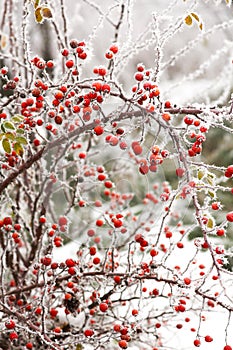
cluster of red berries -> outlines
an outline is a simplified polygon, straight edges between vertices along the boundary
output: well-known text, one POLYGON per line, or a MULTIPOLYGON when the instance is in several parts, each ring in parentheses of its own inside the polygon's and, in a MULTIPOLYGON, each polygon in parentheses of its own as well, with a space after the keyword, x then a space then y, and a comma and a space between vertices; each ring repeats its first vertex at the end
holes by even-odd
POLYGON ((200 120, 196 119, 195 119, 190 115, 186 115, 183 120, 185 124, 186 124, 188 128, 191 126, 198 128, 198 132, 193 131, 188 134, 188 136, 192 144, 191 148, 188 149, 188 153, 190 157, 193 157, 197 155, 201 154, 202 150, 202 145, 206 140, 206 136, 204 135, 208 130, 208 128, 200 123, 200 120))
MULTIPOLYGON (((144 159, 146 158, 140 159, 136 159, 137 164, 139 164, 139 170, 141 174, 146 175, 149 171, 152 172, 156 172, 159 164, 160 166, 166 158, 169 157, 169 151, 164 149, 161 150, 159 146, 157 145, 153 145, 150 151, 151 152, 148 157, 150 159, 144 159)), ((138 156, 142 154, 143 150, 143 149, 139 141, 134 141, 131 143, 131 147, 135 156, 138 156)))
POLYGON ((116 55, 118 52, 118 46, 115 44, 112 45, 108 48, 110 49, 106 51, 105 56, 108 60, 109 60, 113 59, 114 55, 116 55))
MULTIPOLYGON (((71 53, 79 58, 79 59, 84 60, 87 58, 87 52, 85 51, 86 45, 87 44, 83 41, 78 42, 76 39, 72 39, 69 44, 72 51, 71 53)), ((66 67, 70 69, 73 68, 75 63, 73 59, 70 59, 66 61, 66 67)), ((61 53, 63 55, 61 56, 68 57, 70 54, 70 52, 68 48, 64 48, 61 53)), ((76 69, 71 73, 74 75, 78 75, 78 71, 76 69)))
POLYGON ((151 73, 150 70, 146 70, 143 64, 138 64, 137 67, 137 71, 134 76, 134 77, 138 84, 134 86, 133 86, 132 90, 133 94, 133 98, 136 100, 139 105, 143 105, 147 104, 147 108, 148 112, 153 112, 154 110, 154 105, 155 107, 158 103, 158 98, 160 94, 160 91, 158 87, 154 82, 150 81, 150 77, 151 73))
POLYGON ((43 59, 37 56, 35 56, 31 61, 34 66, 41 70, 46 69, 44 68, 48 68, 50 69, 54 67, 54 64, 52 60, 48 60, 47 62, 43 59))

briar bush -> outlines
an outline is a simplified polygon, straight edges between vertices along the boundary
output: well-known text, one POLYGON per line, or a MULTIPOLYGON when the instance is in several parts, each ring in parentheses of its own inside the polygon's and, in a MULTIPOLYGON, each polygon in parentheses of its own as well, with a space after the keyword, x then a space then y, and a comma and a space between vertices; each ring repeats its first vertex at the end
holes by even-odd
MULTIPOLYGON (((0 101, 1 182, 0 247, 0 349, 143 349, 148 350, 200 348, 231 350, 233 345, 230 331, 233 306, 232 283, 232 252, 231 245, 233 214, 232 208, 233 182, 232 149, 226 157, 230 160, 224 165, 212 162, 201 152, 215 132, 221 133, 221 139, 215 138, 215 147, 227 147, 232 142, 233 124, 231 85, 222 92, 218 103, 212 103, 208 92, 201 102, 181 104, 166 96, 162 74, 169 69, 192 48, 220 31, 224 34, 233 24, 231 20, 219 23, 208 29, 195 2, 174 1, 162 11, 152 12, 150 25, 133 42, 134 8, 132 2, 112 2, 107 9, 89 1, 83 1, 83 7, 98 14, 98 21, 89 36, 84 38, 69 36, 72 24, 63 1, 55 2, 5 0, 2 5, 0 67, 1 90, 0 101), (194 32, 194 39, 167 58, 166 43, 185 32, 194 32), (100 52, 92 45, 102 27, 106 26, 105 34, 106 48, 100 52), (138 58, 143 51, 153 58, 153 64, 148 66, 138 58), (42 57, 39 52, 52 37, 52 43, 42 57), (212 326, 216 317, 221 317, 218 333, 212 326), (32 33, 44 31, 37 44, 32 33), (102 64, 96 65, 96 55, 101 56, 102 64)), ((189 75, 193 80, 202 74, 229 49, 229 42, 225 42, 220 51, 214 52, 189 75)), ((231 1, 218 3, 219 8, 232 12, 231 1)), ((218 11, 217 4, 209 4, 211 10, 218 11)), ((226 63, 231 68, 231 56, 226 63)), ((183 95, 187 87, 183 81, 183 95)))

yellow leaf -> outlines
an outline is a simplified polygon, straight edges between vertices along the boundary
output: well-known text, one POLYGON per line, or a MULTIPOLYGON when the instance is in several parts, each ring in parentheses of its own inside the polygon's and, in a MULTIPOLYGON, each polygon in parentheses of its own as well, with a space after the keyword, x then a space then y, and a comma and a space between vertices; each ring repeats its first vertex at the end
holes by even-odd
POLYGON ((9 140, 10 140, 14 141, 15 137, 15 135, 14 134, 10 132, 6 132, 5 135, 5 137, 9 140))
POLYGON ((214 227, 214 220, 211 218, 209 218, 207 223, 207 227, 211 229, 214 227))
POLYGON ((199 170, 197 174, 198 179, 200 180, 205 176, 205 172, 200 170, 199 170))
POLYGON ((5 137, 2 141, 2 146, 5 152, 9 154, 11 153, 11 146, 9 140, 6 138, 5 137))
POLYGON ((199 26, 199 29, 202 30, 203 28, 203 24, 202 22, 199 26))
POLYGON ((43 21, 43 17, 41 13, 41 7, 37 7, 34 13, 35 17, 37 23, 41 23, 43 21))
POLYGON ((0 47, 1 49, 5 49, 7 45, 7 36, 5 34, 1 33, 0 36, 0 47))
POLYGON ((46 7, 42 7, 41 12, 43 17, 49 19, 47 18, 52 18, 52 13, 50 9, 51 8, 46 7))
POLYGON ((195 20, 199 22, 199 18, 197 14, 193 13, 191 13, 192 17, 195 19, 197 19, 195 20))
POLYGON ((39 5, 40 0, 35 0, 34 3, 34 8, 36 9, 39 5))
POLYGON ((208 194, 211 198, 215 198, 215 193, 211 191, 208 191, 208 194))
POLYGON ((192 25, 192 18, 189 14, 187 17, 186 15, 185 22, 186 24, 190 26, 192 25))
POLYGON ((24 152, 24 150, 22 146, 17 142, 16 142, 13 147, 17 155, 22 156, 24 152))
POLYGON ((76 345, 76 350, 82 350, 83 348, 82 343, 81 345, 80 343, 76 345))

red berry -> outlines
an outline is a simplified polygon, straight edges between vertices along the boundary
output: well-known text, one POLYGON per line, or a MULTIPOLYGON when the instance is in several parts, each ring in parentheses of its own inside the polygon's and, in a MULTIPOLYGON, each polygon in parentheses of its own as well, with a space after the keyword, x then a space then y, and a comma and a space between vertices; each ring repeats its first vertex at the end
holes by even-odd
POLYGON ((213 340, 214 339, 210 336, 209 335, 205 336, 205 341, 208 342, 212 342, 213 340))
POLYGON ((15 322, 16 321, 10 320, 9 320, 5 322, 5 325, 7 329, 14 329, 16 325, 15 322))
POLYGON ((34 146, 37 147, 40 145, 40 140, 36 139, 34 139, 33 142, 34 146))
POLYGON ((185 116, 184 119, 185 124, 190 125, 193 123, 193 118, 189 116, 185 116))
POLYGON ((112 188, 113 185, 111 181, 106 181, 104 184, 106 188, 112 188))
POLYGON ((45 257, 41 258, 41 263, 45 266, 49 266, 51 264, 52 260, 50 257, 45 257))
POLYGON ((195 339, 194 342, 194 346, 196 347, 200 347, 201 343, 199 339, 195 339))
POLYGON ((106 179, 106 175, 102 173, 98 175, 98 180, 100 181, 104 181, 106 179))
POLYGON ((11 332, 9 336, 10 340, 12 341, 18 339, 18 334, 15 332, 11 332))
POLYGON ((135 76, 135 80, 140 81, 142 81, 144 79, 144 75, 141 73, 136 73, 135 76))
POLYGON ((103 134, 104 130, 104 129, 101 125, 97 125, 96 127, 95 125, 94 132, 97 136, 98 136, 102 134, 103 134))
POLYGON ((73 276, 74 274, 75 276, 76 272, 75 267, 69 267, 68 269, 68 273, 73 276))
POLYGON ((183 177, 183 176, 185 172, 186 171, 182 168, 177 168, 176 171, 176 175, 179 177, 183 177))
POLYGON ((169 101, 165 101, 165 108, 171 108, 171 102, 169 101))
POLYGON ((104 67, 100 67, 98 70, 98 74, 101 76, 105 76, 107 72, 105 68, 104 67))
POLYGON ((105 56, 107 59, 112 59, 113 55, 113 53, 111 52, 107 52, 106 51, 105 56))
POLYGON ((122 283, 121 282, 121 277, 116 275, 115 277, 114 275, 114 282, 118 284, 122 283))
POLYGON ((108 304, 106 303, 100 303, 99 308, 101 312, 106 312, 108 308, 108 304))
POLYGON ((3 224, 7 226, 8 225, 12 225, 12 221, 11 217, 4 217, 3 222, 3 224))
POLYGON ((229 173, 227 174, 231 176, 227 176, 225 172, 225 176, 230 177, 233 175, 233 165, 231 165, 227 167, 226 172, 229 173))
POLYGON ((64 57, 68 56, 69 54, 69 53, 68 49, 63 49, 62 52, 61 52, 64 57))
POLYGON ((58 224, 59 222, 59 226, 63 226, 67 225, 68 221, 66 217, 62 216, 59 218, 58 224))
POLYGON ((84 332, 84 335, 87 337, 91 337, 94 333, 94 331, 90 329, 86 329, 84 332))
POLYGON ((220 204, 217 202, 215 202, 211 204, 212 209, 215 210, 219 210, 220 208, 220 204))
POLYGON ((71 68, 74 66, 74 61, 73 60, 70 60, 66 61, 66 67, 70 69, 71 68))
POLYGON ((95 257, 93 260, 93 262, 96 266, 97 265, 100 263, 100 258, 99 257, 95 257))
POLYGON ((137 141, 133 141, 135 142, 132 142, 131 146, 135 155, 140 155, 142 152, 142 148, 139 142, 137 141))
POLYGON ((59 327, 55 327, 53 331, 58 334, 61 333, 61 328, 59 327))
POLYGON ((73 259, 69 258, 68 260, 67 258, 65 262, 67 267, 73 267, 77 264, 76 263, 73 259))
POLYGON ((96 247, 95 246, 91 246, 89 249, 90 255, 92 255, 92 256, 96 254, 96 247))
POLYGON ((232 350, 232 347, 228 345, 224 346, 223 350, 232 350))
POLYGON ((177 306, 179 307, 177 308, 179 312, 184 312, 186 309, 184 305, 181 304, 177 306))
POLYGON ((185 279, 184 277, 184 282, 186 285, 190 285, 191 283, 191 279, 187 277, 185 279))
POLYGON ((168 113, 163 113, 162 115, 162 119, 167 122, 170 121, 171 117, 172 116, 168 113))
POLYGON ((103 226, 104 222, 102 219, 97 219, 96 222, 96 226, 100 227, 103 226))
POLYGON ((30 342, 29 342, 26 344, 26 348, 29 349, 33 349, 33 344, 30 342))
POLYGON ((108 84, 103 84, 102 87, 102 91, 106 93, 109 93, 111 89, 110 85, 108 84))
POLYGON ((56 124, 61 125, 63 121, 63 118, 61 116, 57 115, 58 116, 55 116, 54 120, 56 124))
POLYGON ((118 343, 119 347, 123 349, 127 349, 128 345, 126 341, 124 340, 120 340, 118 343))
POLYGON ((50 311, 50 315, 53 319, 54 318, 57 316, 58 312, 56 309, 52 308, 50 311))
POLYGON ((182 249, 184 246, 182 242, 178 242, 177 245, 178 248, 182 249))
POLYGON ((113 45, 110 46, 109 50, 113 52, 115 55, 118 51, 118 46, 117 46, 113 44, 113 45))
POLYGON ((49 60, 49 62, 48 60, 46 64, 47 68, 51 68, 50 69, 54 67, 54 65, 53 61, 49 60))
POLYGON ((8 67, 3 67, 1 70, 1 74, 4 75, 6 75, 8 72, 8 67))
POLYGON ((132 315, 135 316, 139 315, 138 314, 138 310, 137 309, 133 309, 132 311, 132 315))
POLYGON ((42 215, 39 219, 39 222, 43 224, 46 223, 46 218, 43 216, 42 215))
POLYGON ((229 212, 226 216, 226 218, 229 222, 233 222, 233 212, 229 212))

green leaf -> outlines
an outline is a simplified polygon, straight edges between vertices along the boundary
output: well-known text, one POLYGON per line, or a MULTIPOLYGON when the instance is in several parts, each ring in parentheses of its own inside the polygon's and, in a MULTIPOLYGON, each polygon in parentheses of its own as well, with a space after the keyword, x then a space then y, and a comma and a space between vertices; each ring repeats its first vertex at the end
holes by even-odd
POLYGON ((14 125, 10 122, 9 121, 5 121, 3 124, 5 129, 15 130, 15 129, 14 125))
POLYGON ((22 135, 25 133, 24 129, 18 128, 17 130, 16 128, 16 133, 22 135))
POLYGON ((2 141, 2 146, 5 152, 9 154, 11 153, 11 146, 9 140, 6 138, 5 137, 2 141))
POLYGON ((19 123, 23 121, 24 119, 24 117, 20 115, 14 115, 11 119, 12 122, 15 123, 19 123))
POLYGON ((25 137, 21 136, 18 136, 14 139, 20 144, 27 145, 28 143, 27 139, 25 137))
POLYGON ((6 131, 2 123, 1 126, 1 130, 3 131, 4 135, 6 131))
POLYGON ((24 150, 21 144, 16 142, 13 147, 17 155, 22 156, 24 152, 24 150))

